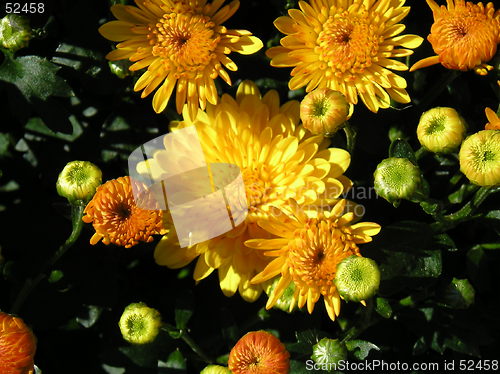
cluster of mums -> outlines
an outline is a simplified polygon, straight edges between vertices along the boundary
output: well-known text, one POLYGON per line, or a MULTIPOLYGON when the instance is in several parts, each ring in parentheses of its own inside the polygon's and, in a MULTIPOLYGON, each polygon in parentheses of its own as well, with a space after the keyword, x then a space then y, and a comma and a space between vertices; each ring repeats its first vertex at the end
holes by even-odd
MULTIPOLYGON (((110 61, 130 60, 129 71, 145 70, 133 87, 145 97, 155 91, 152 103, 155 112, 163 112, 171 98, 175 95, 175 107, 184 119, 170 124, 172 131, 192 126, 196 128, 207 163, 229 163, 239 167, 245 184, 248 213, 243 223, 223 235, 182 249, 167 211, 141 209, 134 198, 132 180, 127 176, 101 184, 101 172, 94 164, 80 161, 69 163, 59 176, 57 190, 72 203, 85 205, 83 221, 92 224, 95 230, 90 242, 132 247, 140 242, 152 242, 154 235, 163 235, 153 254, 157 264, 179 269, 196 260, 193 278, 199 282, 217 270, 222 292, 229 297, 238 292, 246 301, 256 301, 264 291, 268 296, 267 308, 282 305, 284 296, 289 311, 306 306, 310 314, 321 297, 332 321, 340 314, 341 299, 363 302, 377 291, 380 276, 376 264, 361 255, 358 245, 369 242, 380 230, 379 224, 360 221, 356 203, 340 198, 353 184, 344 174, 350 164, 350 153, 340 148, 329 148, 329 136, 344 127, 359 99, 371 112, 390 107, 391 101, 409 103, 406 80, 392 71, 408 71, 408 66, 394 58, 408 57, 424 40, 416 35, 400 35, 406 27, 400 23, 410 11, 404 0, 321 0, 299 1, 299 7, 276 19, 275 25, 284 35, 279 44, 265 51, 273 67, 292 67, 289 88, 295 90, 304 87, 307 94, 302 102, 290 101, 282 104, 275 90, 262 94, 253 82, 245 81, 240 84, 234 97, 227 94, 219 96, 214 80, 219 77, 231 86, 230 72, 238 69, 229 56, 232 52, 251 55, 263 47, 263 43, 248 30, 228 29, 222 24, 240 7, 237 0, 223 6, 224 0, 134 0, 137 6, 115 5, 110 10, 117 19, 101 26, 99 30, 104 37, 119 44, 106 56, 110 61)), ((409 71, 439 63, 448 69, 472 70, 483 76, 494 68, 488 62, 494 58, 500 38, 500 12, 489 4, 449 0, 446 7, 427 0, 435 18, 428 39, 436 54, 414 64, 409 71)), ((435 108, 422 115, 417 133, 422 146, 431 152, 444 153, 453 152, 459 147, 460 169, 473 183, 484 186, 500 185, 500 124, 494 111, 485 109, 489 122, 485 130, 465 138, 466 128, 463 119, 452 108, 435 108)), ((246 334, 232 350, 228 365, 232 373, 284 373, 288 372, 288 354, 278 339, 264 331, 246 334)), ((391 158, 381 162, 374 174, 376 191, 390 202, 418 198, 421 188, 421 173, 418 166, 403 158, 391 158)), ((34 353, 34 339, 31 334, 3 333, 11 328, 26 328, 17 317, 4 315, 0 333, 0 369, 12 361, 19 367, 33 368, 33 361, 10 358, 22 352, 28 356, 34 353), (3 338, 12 343, 6 351, 3 338)), ((12 16, 1 21, 0 33, 4 47, 15 49, 25 45, 30 36, 26 32, 16 39, 27 25, 12 16)), ((160 152, 147 161, 148 168, 162 174, 163 162, 160 152)), ((157 315, 141 303, 132 307, 139 315, 143 312, 155 321, 157 315)))

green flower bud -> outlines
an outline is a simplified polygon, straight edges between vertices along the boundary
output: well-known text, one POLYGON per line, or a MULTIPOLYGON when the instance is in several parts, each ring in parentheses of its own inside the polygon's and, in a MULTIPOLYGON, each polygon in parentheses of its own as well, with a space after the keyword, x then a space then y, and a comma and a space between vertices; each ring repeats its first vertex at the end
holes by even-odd
POLYGON ((123 79, 128 76, 132 75, 132 73, 129 69, 129 68, 132 64, 130 61, 126 60, 120 60, 118 61, 109 61, 108 64, 111 72, 118 77, 118 78, 123 79))
POLYGON ((459 115, 455 109, 446 107, 437 107, 427 111, 422 114, 417 129, 417 136, 421 145, 425 148, 432 152, 439 153, 450 153, 459 147, 465 137, 466 131, 466 124, 463 118, 459 115))
POLYGON ((70 203, 80 200, 86 202, 90 201, 94 195, 98 186, 100 186, 102 182, 102 172, 97 166, 90 162, 86 161, 72 161, 67 164, 59 175, 56 185, 57 190, 59 195, 68 199, 70 203))
POLYGON ((231 372, 228 368, 218 365, 209 365, 203 369, 200 373, 201 374, 231 374, 231 372))
POLYGON ((345 300, 358 302, 363 301, 375 295, 379 287, 380 281, 380 272, 378 266, 372 259, 356 256, 351 256, 346 258, 338 264, 336 271, 335 284, 339 293, 345 300))
POLYGON ((150 343, 155 339, 159 332, 162 323, 161 320, 161 316, 159 312, 143 303, 132 303, 126 307, 119 321, 119 325, 123 338, 127 341, 133 344, 143 344, 150 343))
POLYGON ((336 339, 322 338, 318 343, 313 346, 313 353, 311 357, 317 364, 324 365, 327 367, 331 365, 330 369, 334 370, 336 365, 347 358, 347 350, 345 344, 336 339))
POLYGON ((384 160, 378 165, 374 173, 374 186, 378 195, 382 197, 395 206, 399 204, 400 199, 411 199, 416 197, 421 191, 423 182, 420 169, 409 160, 405 158, 396 158, 392 157, 384 160))
POLYGON ((453 278, 449 285, 445 288, 440 299, 440 303, 445 306, 450 308, 457 309, 466 309, 470 307, 474 302, 475 298, 475 291, 473 287, 467 279, 461 279, 453 278))
POLYGON ((22 16, 14 14, 9 14, 0 20, 0 42, 3 47, 12 50, 14 52, 27 46, 32 36, 32 32, 29 24, 29 20, 22 16))
MULTIPOLYGON (((289 313, 293 311, 294 308, 290 309, 292 305, 292 300, 295 290, 295 285, 292 280, 284 291, 280 298, 276 302, 273 307, 289 313)), ((268 296, 272 294, 277 285, 279 281, 279 278, 277 278, 266 287, 265 291, 268 296)))

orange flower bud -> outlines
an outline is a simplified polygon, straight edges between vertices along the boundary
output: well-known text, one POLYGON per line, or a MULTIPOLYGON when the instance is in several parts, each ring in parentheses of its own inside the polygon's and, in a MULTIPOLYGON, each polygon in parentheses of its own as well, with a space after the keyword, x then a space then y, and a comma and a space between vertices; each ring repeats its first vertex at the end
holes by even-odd
POLYGON ((271 373, 278 374, 289 374, 289 354, 285 347, 277 337, 265 331, 254 331, 246 334, 238 341, 231 351, 229 357, 228 366, 233 374, 267 374, 271 373))
POLYGON ((34 357, 36 349, 36 339, 30 328, 24 323, 22 319, 2 312, 0 312, 0 373, 5 374, 30 374, 34 373, 34 357))

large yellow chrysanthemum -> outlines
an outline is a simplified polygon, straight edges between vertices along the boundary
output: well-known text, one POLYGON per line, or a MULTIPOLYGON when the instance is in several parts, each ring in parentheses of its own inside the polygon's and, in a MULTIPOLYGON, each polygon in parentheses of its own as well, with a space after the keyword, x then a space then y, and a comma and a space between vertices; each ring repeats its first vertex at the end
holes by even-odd
POLYGON ((259 222, 259 226, 278 237, 271 239, 253 239, 246 242, 247 246, 261 251, 267 256, 274 258, 261 273, 252 279, 252 283, 260 283, 280 275, 279 281, 269 296, 266 308, 271 308, 278 300, 293 281, 295 289, 290 306, 291 311, 297 303, 300 308, 307 304, 308 313, 312 313, 316 303, 322 295, 329 316, 333 321, 340 312, 340 297, 334 281, 338 264, 344 259, 352 255, 361 256, 357 244, 370 242, 373 236, 380 232, 380 225, 370 222, 363 222, 351 224, 356 215, 352 212, 345 212, 347 200, 341 200, 330 210, 308 211, 299 206, 292 200, 290 204, 290 209, 275 209, 269 220, 259 222))
POLYGON ((465 71, 471 69, 482 76, 494 67, 484 64, 494 57, 497 50, 497 46, 500 41, 500 11, 495 9, 492 1, 485 5, 481 2, 476 4, 462 0, 447 0, 447 6, 440 6, 433 0, 426 0, 433 13, 434 21, 428 39, 437 55, 420 60, 411 67, 410 71, 440 63, 446 68, 465 71))
POLYGON ((234 51, 243 54, 252 54, 262 48, 262 42, 247 30, 229 30, 221 24, 234 14, 239 6, 239 1, 235 0, 221 8, 225 0, 215 0, 210 3, 204 0, 134 0, 138 7, 123 5, 113 5, 110 10, 118 20, 109 22, 99 28, 99 32, 107 39, 118 42, 117 49, 109 53, 106 57, 111 60, 128 59, 134 63, 129 69, 133 71, 148 68, 135 84, 134 91, 143 90, 141 97, 146 97, 161 84, 153 99, 153 107, 156 112, 163 112, 176 86, 176 106, 179 114, 187 101, 190 115, 194 117, 198 107, 205 108, 207 101, 216 105, 218 97, 214 79, 220 76, 227 84, 231 85, 231 81, 226 69, 236 72, 237 66, 227 55, 234 51))
POLYGON ((403 71, 408 69, 404 63, 391 59, 410 55, 414 52, 408 48, 417 48, 424 39, 415 35, 398 35, 405 29, 404 25, 398 23, 409 13, 410 7, 403 7, 405 0, 309 0, 311 2, 299 1, 300 10, 292 9, 288 11, 289 16, 283 16, 276 19, 275 26, 287 36, 281 39, 281 46, 270 48, 266 53, 271 59, 271 65, 277 67, 293 67, 289 88, 294 90, 306 85, 306 91, 310 92, 317 87, 328 88, 342 92, 351 104, 356 104, 359 96, 366 106, 373 112, 377 112, 379 108, 389 108, 391 98, 397 102, 406 103, 411 100, 405 89, 407 85, 405 80, 388 69, 403 71))
MULTIPOLYGON (((327 148, 328 144, 322 135, 312 136, 299 123, 299 102, 291 101, 280 106, 278 93, 272 89, 262 97, 254 82, 245 81, 239 86, 235 100, 227 94, 222 96, 220 104, 216 106, 208 105, 206 112, 200 111, 195 119, 190 120, 186 109, 180 127, 195 125, 207 163, 228 163, 236 165, 240 168, 245 186, 249 212, 244 222, 225 234, 187 248, 180 248, 175 235, 169 234, 162 239, 156 248, 155 257, 158 264, 174 268, 183 267, 198 257, 193 279, 200 281, 217 269, 221 288, 225 295, 231 296, 238 290, 244 299, 250 301, 256 300, 262 291, 262 285, 250 285, 250 279, 263 269, 270 260, 260 252, 244 246, 245 240, 271 236, 257 225, 257 221, 268 217, 271 205, 286 206, 291 196, 303 205, 334 202, 342 192, 351 186, 350 180, 343 175, 350 162, 350 154, 343 149, 327 148)), ((161 175, 162 151, 157 151, 154 157, 148 160, 148 168, 155 171, 155 175, 161 175)))

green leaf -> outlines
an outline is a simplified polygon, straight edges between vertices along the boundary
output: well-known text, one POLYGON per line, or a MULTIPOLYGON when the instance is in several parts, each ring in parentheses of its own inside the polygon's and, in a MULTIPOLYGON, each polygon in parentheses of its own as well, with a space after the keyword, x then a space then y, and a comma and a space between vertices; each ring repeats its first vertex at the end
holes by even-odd
POLYGON ((438 304, 448 308, 455 309, 466 309, 471 306, 474 302, 475 298, 475 291, 473 287, 470 282, 466 279, 461 279, 453 278, 449 284, 440 292, 438 300, 438 304))
POLYGON ((71 115, 68 119, 72 127, 72 133, 70 134, 63 133, 58 131, 54 131, 49 128, 41 118, 35 117, 29 119, 25 126, 26 130, 27 130, 44 135, 67 141, 72 142, 78 138, 83 132, 83 128, 80 123, 75 116, 71 115))
POLYGON ((372 349, 379 351, 380 351, 380 348, 374 344, 367 341, 361 340, 352 340, 345 342, 345 344, 348 350, 352 352, 355 357, 360 360, 364 360, 369 354, 372 349))
POLYGON ((406 158, 412 162, 413 164, 418 166, 416 157, 412 148, 406 140, 402 139, 395 139, 391 144, 389 150, 389 157, 406 158))
POLYGON ((159 367, 163 367, 172 369, 176 369, 180 372, 178 373, 185 372, 186 372, 186 361, 182 353, 177 349, 169 355, 166 362, 164 364, 163 361, 159 367))
POLYGON ((0 133, 0 158, 11 157, 11 153, 9 149, 11 148, 13 144, 12 137, 10 134, 6 133, 0 133))
POLYGON ((69 97, 73 92, 64 79, 56 75, 60 68, 47 60, 36 56, 24 56, 14 59, 6 57, 3 63, 0 67, 0 80, 10 83, 16 86, 25 98, 29 101, 33 101, 33 99, 47 100, 50 96, 69 97))
POLYGON ((90 67, 97 64, 95 63, 102 58, 102 55, 92 50, 69 44, 65 43, 61 43, 57 48, 54 56, 51 61, 60 65, 68 66, 76 70, 81 70, 85 69, 90 71, 90 67))
POLYGON ((390 279, 396 277, 425 278, 437 278, 441 274, 442 268, 442 258, 440 250, 434 250, 430 251, 424 251, 423 253, 419 254, 396 252, 389 253, 389 251, 385 251, 387 257, 383 262, 379 263, 383 280, 384 279, 390 279))
POLYGON ((184 293, 182 297, 177 300, 176 304, 175 313, 175 318, 176 326, 180 331, 186 328, 189 321, 193 314, 193 298, 191 293, 184 293))
POLYGON ((86 328, 92 327, 97 321, 102 313, 103 309, 101 306, 90 305, 86 305, 85 307, 86 309, 85 313, 77 317, 76 316, 76 321, 81 325, 86 328))
POLYGON ((153 344, 144 344, 142 345, 132 345, 119 348, 119 351, 129 358, 132 362, 138 366, 145 368, 158 368, 158 360, 157 358, 158 354, 157 350, 153 344))
POLYGON ((61 270, 52 270, 50 274, 48 280, 49 283, 55 283, 59 281, 59 280, 63 278, 64 274, 61 270))
POLYGON ((388 300, 384 298, 378 296, 375 300, 375 311, 384 318, 390 318, 392 315, 392 309, 390 304, 388 300))
POLYGON ((314 361, 311 359, 307 360, 309 361, 303 362, 305 361, 294 360, 290 360, 290 373, 297 374, 310 374, 311 372, 312 365, 314 365, 314 361))
POLYGON ((435 243, 448 250, 449 251, 454 251, 458 250, 458 248, 456 244, 452 238, 448 235, 448 234, 445 233, 437 235, 433 238, 435 239, 435 243))
POLYGON ((376 242, 377 247, 388 251, 409 252, 414 252, 424 250, 429 248, 432 242, 432 230, 428 224, 416 221, 401 221, 394 224, 390 225, 384 227, 378 236, 376 242))
POLYGON ((448 200, 452 203, 454 204, 458 204, 462 203, 465 199, 478 189, 478 187, 474 185, 470 184, 464 184, 456 191, 452 193, 448 196, 448 200))

